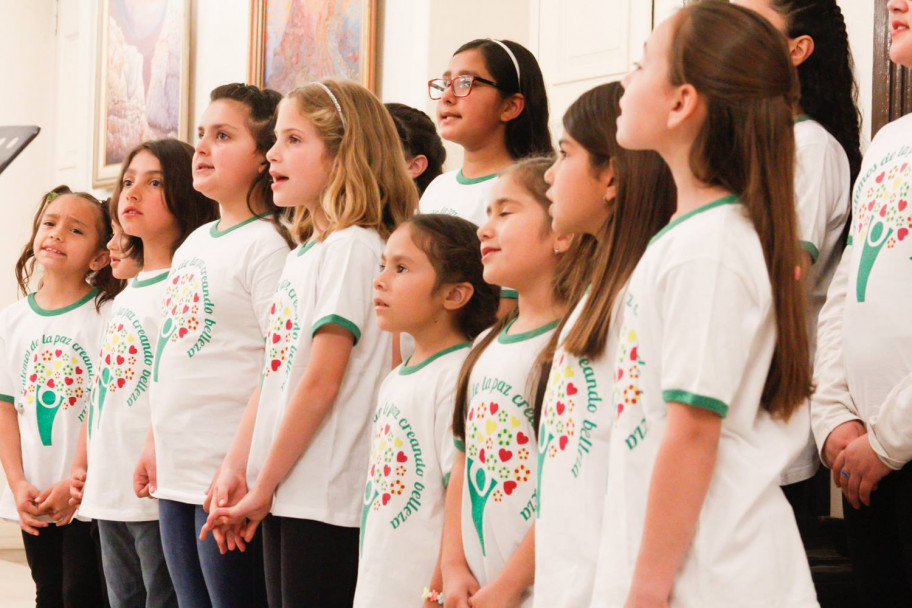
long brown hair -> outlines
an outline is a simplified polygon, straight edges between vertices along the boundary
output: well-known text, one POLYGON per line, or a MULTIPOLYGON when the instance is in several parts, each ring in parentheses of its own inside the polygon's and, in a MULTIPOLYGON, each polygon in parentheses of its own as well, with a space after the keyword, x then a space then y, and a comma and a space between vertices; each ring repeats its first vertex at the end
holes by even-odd
MULTIPOLYGON (((407 173, 404 153, 392 117, 376 96, 364 87, 351 81, 328 79, 318 84, 312 83, 291 91, 283 103, 292 103, 301 115, 312 124, 332 159, 330 174, 320 201, 321 210, 329 225, 322 238, 333 231, 355 225, 375 228, 385 240, 398 224, 413 216, 417 209, 418 197, 416 186, 407 173)), ((313 233, 313 217, 304 206, 295 208, 293 231, 298 241, 306 241, 313 233)))
POLYGON ((598 86, 584 93, 568 109, 563 118, 564 130, 587 151, 593 172, 597 173, 611 166, 617 186, 609 217, 600 230, 589 294, 577 321, 570 330, 563 347, 574 356, 594 359, 604 354, 614 301, 625 285, 653 235, 669 221, 676 207, 676 191, 670 170, 660 156, 652 151, 628 151, 618 145, 616 139, 616 120, 620 114, 619 101, 624 88, 615 82, 598 86))
MULTIPOLYGON (((560 254, 553 281, 553 298, 560 303, 568 306, 578 297, 589 276, 594 242, 591 238, 580 239, 568 252, 560 254)), ((491 343, 519 314, 515 308, 511 313, 504 315, 472 349, 465 360, 460 373, 455 400, 453 431, 457 438, 464 439, 466 410, 469 397, 469 378, 477 360, 491 343)), ((500 174, 502 179, 509 177, 531 194, 542 207, 543 215, 542 236, 551 232, 551 220, 547 213, 550 202, 546 196, 548 186, 543 176, 553 162, 552 158, 538 157, 522 160, 510 166, 500 174)), ((534 388, 540 378, 546 378, 550 368, 550 359, 543 365, 535 364, 528 383, 534 388)))
MULTIPOLYGON (((113 220, 119 224, 117 211, 125 174, 133 160, 141 152, 146 151, 155 157, 161 165, 163 193, 166 207, 179 226, 179 235, 171 247, 172 255, 190 233, 203 224, 216 220, 219 216, 218 204, 193 188, 192 167, 193 147, 186 143, 175 139, 160 139, 141 143, 130 151, 122 163, 120 173, 110 200, 110 212, 113 220)), ((143 244, 140 238, 125 234, 125 252, 139 263, 143 264, 143 244)))
POLYGON ((796 72, 790 60, 785 39, 768 21, 751 11, 727 2, 709 1, 683 8, 674 19, 668 72, 672 85, 691 84, 706 101, 707 115, 690 151, 690 168, 697 179, 737 194, 752 221, 761 243, 770 279, 775 310, 777 341, 762 397, 762 406, 777 418, 786 419, 812 392, 808 339, 805 322, 805 288, 794 276, 800 264, 794 186, 795 148, 793 130, 793 111, 799 90, 796 72))
MULTIPOLYGON (((22 251, 15 265, 15 276, 22 296, 29 295, 31 280, 34 274, 36 263, 35 253, 33 244, 45 213, 50 204, 61 195, 75 196, 91 203, 93 208, 98 210, 98 220, 96 226, 99 249, 103 249, 112 236, 111 220, 107 204, 86 192, 74 192, 64 184, 53 189, 45 194, 33 219, 31 236, 22 251)), ((86 275, 86 283, 99 290, 95 300, 96 310, 100 310, 101 304, 112 299, 124 288, 124 283, 113 276, 111 268, 109 264, 99 270, 90 272, 86 275)))
MULTIPOLYGON (((275 132, 276 110, 282 97, 277 91, 252 85, 239 83, 231 83, 216 87, 210 94, 210 102, 224 99, 237 102, 244 106, 248 113, 246 125, 256 143, 256 150, 265 155, 276 142, 275 132)), ((257 202, 264 207, 276 231, 283 237, 290 247, 294 247, 294 242, 286 226, 289 216, 289 211, 274 204, 267 159, 267 167, 259 173, 250 186, 247 193, 247 205, 250 212, 256 214, 257 202)))

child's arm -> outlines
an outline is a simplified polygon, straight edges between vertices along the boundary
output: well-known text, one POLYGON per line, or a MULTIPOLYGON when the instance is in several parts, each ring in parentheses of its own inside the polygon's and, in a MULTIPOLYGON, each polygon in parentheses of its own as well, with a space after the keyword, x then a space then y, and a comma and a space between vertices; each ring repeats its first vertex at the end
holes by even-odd
POLYGON ((257 480, 246 496, 233 507, 219 507, 213 510, 207 522, 207 526, 241 523, 245 519, 249 520, 243 535, 248 542, 252 539, 259 523, 269 512, 275 490, 306 449, 326 415, 330 412, 337 395, 354 343, 354 337, 350 331, 335 324, 327 324, 320 328, 314 338, 311 354, 307 366, 290 399, 281 423, 257 480))
POLYGON ((70 490, 70 497, 69 504, 77 508, 82 502, 87 472, 87 434, 88 416, 81 426, 75 457, 71 469, 70 490))
POLYGON ((0 458, 9 487, 13 494, 20 520, 20 526, 26 533, 37 536, 39 533, 38 528, 47 527, 47 523, 36 518, 40 515, 36 502, 40 492, 24 478, 17 414, 16 410, 11 402, 0 400, 0 458))
POLYGON ((535 563, 534 523, 521 543, 507 561, 498 577, 480 589, 471 598, 470 604, 472 608, 513 608, 519 606, 522 598, 523 592, 533 584, 534 580, 535 563))
POLYGON ((714 470, 721 433, 722 418, 709 410, 684 404, 668 402, 668 416, 666 429, 660 445, 650 483, 643 536, 635 567, 631 588, 626 603, 627 608, 664 607, 668 605, 676 574, 692 540, 702 507, 714 470))
POLYGON ((443 579, 444 600, 446 608, 469 608, 468 600, 479 588, 477 581, 471 573, 465 558, 462 540, 461 523, 462 492, 465 469, 465 454, 459 450, 455 457, 446 495, 445 510, 445 518, 441 549, 440 567, 443 579))

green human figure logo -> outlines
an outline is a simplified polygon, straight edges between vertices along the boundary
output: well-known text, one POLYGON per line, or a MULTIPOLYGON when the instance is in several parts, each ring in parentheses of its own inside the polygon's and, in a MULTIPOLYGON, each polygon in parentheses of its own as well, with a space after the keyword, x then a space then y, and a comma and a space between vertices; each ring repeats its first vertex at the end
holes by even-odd
POLYGON ((521 484, 527 483, 531 476, 531 470, 526 464, 531 457, 532 438, 522 431, 521 420, 496 401, 485 402, 480 400, 469 409, 466 426, 466 477, 470 499, 472 520, 484 556, 486 552, 483 531, 485 510, 489 500, 500 503, 513 494, 521 484))
POLYGON ((874 265, 884 249, 892 249, 907 238, 912 230, 912 206, 910 202, 910 190, 912 186, 912 164, 908 161, 901 160, 886 164, 868 177, 863 178, 857 189, 852 230, 854 243, 862 247, 856 283, 856 302, 865 302, 869 282, 874 265))

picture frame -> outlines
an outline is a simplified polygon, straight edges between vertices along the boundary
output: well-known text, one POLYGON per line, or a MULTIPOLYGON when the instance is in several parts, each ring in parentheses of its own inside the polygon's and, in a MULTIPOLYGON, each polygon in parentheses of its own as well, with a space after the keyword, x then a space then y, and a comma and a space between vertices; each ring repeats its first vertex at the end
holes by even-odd
POLYGON ((140 2, 128 0, 100 0, 99 7, 92 184, 96 188, 112 187, 117 178, 121 162, 130 150, 143 141, 168 137, 186 140, 189 133, 190 0, 157 0, 140 2))
POLYGON ((257 86, 271 88, 283 94, 308 82, 325 78, 344 78, 356 81, 373 91, 375 86, 376 60, 377 0, 340 0, 331 4, 320 0, 250 0, 250 39, 248 69, 248 82, 257 86), (317 33, 324 39, 322 46, 314 40, 317 33), (296 26, 289 30, 294 33, 286 35, 289 23, 296 26))

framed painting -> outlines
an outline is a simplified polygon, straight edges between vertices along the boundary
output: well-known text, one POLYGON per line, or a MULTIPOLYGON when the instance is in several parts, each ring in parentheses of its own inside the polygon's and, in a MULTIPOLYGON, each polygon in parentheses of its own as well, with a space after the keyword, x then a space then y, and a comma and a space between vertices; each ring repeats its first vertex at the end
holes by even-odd
POLYGON ((189 59, 190 11, 189 0, 101 0, 100 7, 98 52, 96 72, 96 101, 93 172, 93 188, 112 186, 117 178, 120 164, 130 150, 143 141, 168 137, 184 139, 188 132, 189 59))
POLYGON ((250 57, 248 67, 248 82, 270 88, 285 94, 296 87, 312 81, 330 77, 355 80, 373 91, 376 55, 376 0, 251 0, 250 57))

